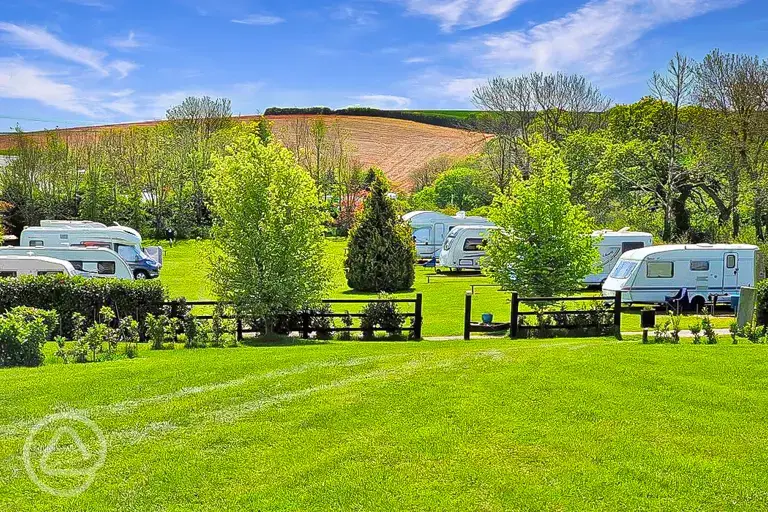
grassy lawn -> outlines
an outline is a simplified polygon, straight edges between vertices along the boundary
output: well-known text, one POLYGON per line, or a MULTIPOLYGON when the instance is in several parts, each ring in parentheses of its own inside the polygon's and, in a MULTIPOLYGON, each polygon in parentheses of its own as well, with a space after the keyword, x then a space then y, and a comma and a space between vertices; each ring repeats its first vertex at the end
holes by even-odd
POLYGON ((499 340, 334 344, 226 349, 143 351, 139 359, 80 365, 58 365, 0 371, 3 400, 0 414, 0 510, 116 510, 226 510, 756 510, 768 508, 768 347, 760 345, 645 345, 608 339, 529 341, 499 340), (40 492, 27 476, 20 455, 30 427, 50 413, 73 409, 95 421, 107 440, 107 457, 92 486, 78 498, 57 498, 40 492))
MULTIPOLYGON (((441 277, 433 278, 427 284, 427 274, 433 274, 435 270, 417 266, 415 290, 395 295, 399 297, 413 297, 416 292, 423 292, 424 336, 460 336, 463 331, 464 297, 472 284, 493 284, 489 278, 476 275, 441 277)), ((166 246, 165 263, 161 273, 161 279, 172 296, 184 296, 189 300, 215 299, 207 275, 209 267, 206 255, 207 241, 181 241, 172 248, 166 246)), ((346 240, 337 238, 328 239, 328 258, 333 269, 333 281, 329 298, 349 298, 371 296, 376 294, 357 293, 347 288, 343 265, 346 240)), ((503 293, 492 287, 476 287, 473 302, 473 320, 479 320, 481 313, 490 312, 500 321, 509 321, 509 294, 503 293)), ((623 314, 622 327, 623 332, 635 332, 640 330, 639 310, 623 314)), ((713 318, 715 328, 727 328, 733 319, 727 309, 721 315, 713 318)), ((693 316, 683 320, 682 327, 686 328, 697 319, 693 316)), ((356 312, 360 306, 349 305, 349 311, 356 312)), ((345 309, 343 305, 335 305, 340 313, 345 309)), ((659 314, 658 319, 662 323, 666 317, 659 314)))

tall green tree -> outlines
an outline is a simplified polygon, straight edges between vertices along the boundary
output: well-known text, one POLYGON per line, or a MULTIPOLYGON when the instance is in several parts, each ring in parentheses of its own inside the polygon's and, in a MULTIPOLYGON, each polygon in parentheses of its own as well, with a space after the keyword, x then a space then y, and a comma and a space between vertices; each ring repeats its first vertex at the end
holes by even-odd
POLYGON ((346 275, 348 284, 353 290, 380 292, 378 291, 392 292, 412 288, 415 278, 416 251, 410 228, 397 213, 394 201, 387 196, 387 184, 379 173, 369 173, 373 180, 370 186, 370 195, 366 198, 359 220, 351 231, 346 262, 346 275))
POLYGON ((490 210, 490 217, 501 229, 492 231, 487 246, 487 254, 483 262, 484 269, 498 284, 526 295, 543 296, 555 296, 578 288, 585 277, 595 270, 599 255, 591 236, 593 226, 584 209, 571 203, 567 169, 560 157, 547 148, 547 143, 536 143, 530 149, 532 171, 528 180, 518 180, 514 182, 508 195, 498 196, 490 210))
POLYGON ((214 156, 212 169, 204 183, 214 221, 213 233, 215 244, 211 277, 219 298, 233 302, 238 312, 246 318, 263 319, 269 334, 278 315, 318 304, 328 284, 329 274, 324 261, 323 215, 320 211, 315 183, 306 171, 297 165, 291 152, 275 142, 265 143, 254 130, 244 130, 227 149, 223 156, 214 156))

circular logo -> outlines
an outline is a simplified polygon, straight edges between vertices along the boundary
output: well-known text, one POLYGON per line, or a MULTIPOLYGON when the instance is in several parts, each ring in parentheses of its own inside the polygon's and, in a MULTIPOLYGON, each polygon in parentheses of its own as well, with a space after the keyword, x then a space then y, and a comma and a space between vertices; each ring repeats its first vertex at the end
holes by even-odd
POLYGON ((106 440, 100 428, 91 419, 75 413, 58 413, 47 416, 32 428, 23 447, 23 459, 25 468, 30 478, 41 490, 60 497, 72 497, 80 494, 89 488, 106 459, 107 445, 106 440))

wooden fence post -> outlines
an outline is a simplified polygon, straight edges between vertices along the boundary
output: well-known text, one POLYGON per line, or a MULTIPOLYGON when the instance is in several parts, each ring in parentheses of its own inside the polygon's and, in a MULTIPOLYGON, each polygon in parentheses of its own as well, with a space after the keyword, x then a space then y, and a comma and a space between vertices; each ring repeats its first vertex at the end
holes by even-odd
POLYGON ((422 293, 416 293, 415 312, 415 318, 414 329, 413 333, 414 339, 419 340, 422 338, 422 325, 423 321, 422 314, 422 293))
POLYGON ((472 292, 467 291, 465 295, 464 325, 464 340, 469 340, 470 336, 472 299, 472 292))
POLYGON ((309 312, 305 311, 302 314, 302 339, 309 339, 310 335, 310 316, 309 312))
POLYGON ((511 304, 510 327, 510 338, 514 339, 518 337, 519 325, 519 297, 518 292, 514 291, 511 294, 511 304))
POLYGON ((614 326, 617 338, 620 339, 621 337, 621 325, 622 303, 622 291, 615 291, 614 316, 614 326))

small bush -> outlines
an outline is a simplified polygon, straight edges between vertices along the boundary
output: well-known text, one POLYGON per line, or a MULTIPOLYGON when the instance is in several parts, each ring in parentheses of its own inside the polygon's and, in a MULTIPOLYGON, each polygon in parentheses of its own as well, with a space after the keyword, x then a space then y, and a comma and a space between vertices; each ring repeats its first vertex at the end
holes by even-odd
POLYGON ((168 318, 164 315, 160 315, 156 316, 152 314, 147 314, 145 325, 147 339, 152 350, 162 350, 164 346, 166 330, 166 326, 168 323, 168 318))
POLYGON ((382 295, 378 298, 386 300, 383 302, 372 302, 367 304, 363 310, 364 317, 361 322, 361 326, 364 339, 374 339, 375 331, 382 330, 386 332, 389 337, 400 337, 402 333, 402 328, 405 322, 405 316, 399 310, 397 303, 387 300, 387 295, 382 295))
POLYGON ((697 321, 689 327, 693 337, 693 344, 701 344, 702 340, 701 337, 702 325, 701 321, 697 321))
POLYGON ((701 321, 702 327, 704 334, 705 340, 707 344, 718 344, 718 337, 712 324, 711 319, 707 314, 701 321))
POLYGON ((38 310, 27 308, 15 308, 0 317, 0 367, 23 366, 38 366, 43 363, 44 357, 42 347, 49 338, 57 321, 55 312, 38 310))
POLYGON ((768 326, 768 278, 759 282, 756 286, 755 311, 757 325, 762 326, 768 326))

